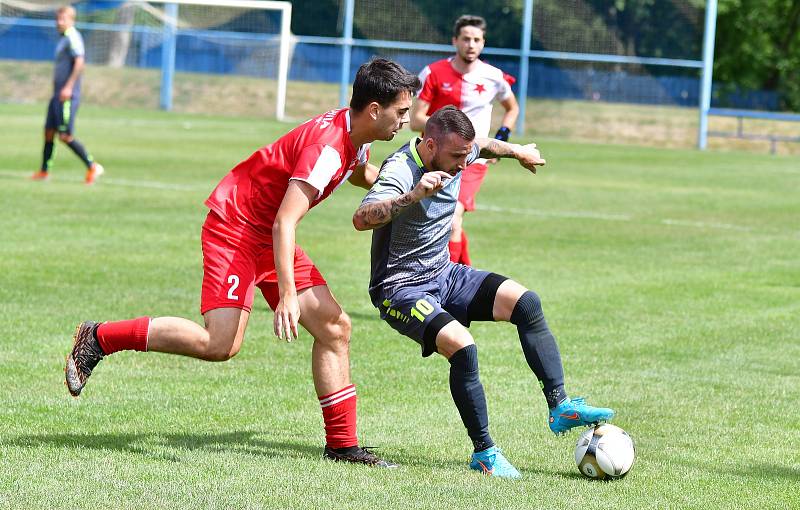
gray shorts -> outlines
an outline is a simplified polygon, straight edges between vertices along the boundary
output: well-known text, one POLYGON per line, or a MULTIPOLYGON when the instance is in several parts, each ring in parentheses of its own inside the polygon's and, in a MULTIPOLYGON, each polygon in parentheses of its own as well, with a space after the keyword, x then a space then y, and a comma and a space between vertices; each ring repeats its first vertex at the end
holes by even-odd
POLYGON ((60 101, 59 96, 53 96, 48 105, 46 120, 45 125, 45 129, 53 129, 60 133, 73 134, 74 132, 75 121, 80 100, 76 97, 66 101, 60 101))
POLYGON ((502 276, 451 262, 446 269, 435 279, 420 285, 402 287, 389 296, 381 294, 381 301, 378 306, 381 316, 391 327, 420 344, 423 358, 429 356, 436 351, 435 339, 439 331, 447 324, 456 320, 467 328, 474 321, 494 321, 492 311, 498 287, 508 278, 502 276))

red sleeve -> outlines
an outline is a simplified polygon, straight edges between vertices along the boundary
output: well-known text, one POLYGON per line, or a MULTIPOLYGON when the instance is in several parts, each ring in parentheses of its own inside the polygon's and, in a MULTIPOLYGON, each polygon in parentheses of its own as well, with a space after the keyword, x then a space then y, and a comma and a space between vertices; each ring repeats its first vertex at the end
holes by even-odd
POLYGON ((307 182, 318 190, 318 196, 320 196, 333 177, 342 166, 341 154, 331 146, 322 144, 314 144, 304 148, 296 159, 292 174, 291 179, 301 180, 307 182))

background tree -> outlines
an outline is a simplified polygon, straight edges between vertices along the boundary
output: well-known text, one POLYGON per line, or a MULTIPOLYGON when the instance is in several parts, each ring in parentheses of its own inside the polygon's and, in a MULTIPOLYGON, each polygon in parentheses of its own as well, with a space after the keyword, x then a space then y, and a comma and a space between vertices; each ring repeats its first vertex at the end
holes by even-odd
POLYGON ((796 0, 720 0, 717 27, 714 76, 715 83, 724 84, 719 92, 723 95, 735 93, 735 89, 773 91, 778 93, 780 109, 800 110, 800 3, 796 0))

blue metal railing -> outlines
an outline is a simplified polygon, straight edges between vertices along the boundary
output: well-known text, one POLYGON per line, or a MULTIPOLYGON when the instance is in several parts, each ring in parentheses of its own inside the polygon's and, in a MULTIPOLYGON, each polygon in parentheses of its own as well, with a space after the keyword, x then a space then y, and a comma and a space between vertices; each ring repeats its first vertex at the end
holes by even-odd
MULTIPOLYGON (((703 60, 696 60, 537 50, 530 49, 534 0, 525 0, 519 48, 484 48, 484 58, 518 77, 517 92, 526 96, 700 106, 699 148, 705 148, 711 106, 713 49, 717 0, 707 0, 703 60), (698 77, 650 73, 653 67, 701 71, 698 77), (648 71, 626 72, 620 69, 606 70, 601 65, 647 66, 648 71), (577 69, 563 68, 555 62, 575 62, 577 69), (581 68, 580 64, 599 66, 581 68)), ((232 63, 245 58, 252 48, 229 50, 221 48, 227 43, 246 40, 256 43, 279 41, 279 34, 246 33, 221 30, 184 29, 167 25, 158 26, 125 26, 106 23, 80 22, 76 25, 83 31, 131 32, 139 40, 135 61, 128 63, 145 67, 162 67, 161 106, 168 109, 171 104, 169 91, 176 66, 179 70, 222 73, 241 72, 240 66, 232 63)), ((294 36, 294 58, 290 73, 291 79, 338 81, 340 88, 340 102, 345 105, 354 70, 353 61, 368 58, 370 49, 390 52, 412 71, 417 71, 436 53, 440 58, 454 51, 451 45, 353 38, 353 21, 355 0, 345 0, 343 37, 294 36), (320 48, 331 48, 332 53, 320 48)), ((55 40, 54 22, 50 19, 15 18, 0 16, 0 58, 49 59, 53 55, 42 50, 47 43, 20 47, 16 55, 9 55, 11 42, 2 43, 7 33, 24 27, 41 32, 46 30, 52 34, 43 41, 55 40)), ((523 132, 525 101, 520 101, 521 113, 516 131, 523 132)), ((31 42, 30 33, 24 41, 31 42)))

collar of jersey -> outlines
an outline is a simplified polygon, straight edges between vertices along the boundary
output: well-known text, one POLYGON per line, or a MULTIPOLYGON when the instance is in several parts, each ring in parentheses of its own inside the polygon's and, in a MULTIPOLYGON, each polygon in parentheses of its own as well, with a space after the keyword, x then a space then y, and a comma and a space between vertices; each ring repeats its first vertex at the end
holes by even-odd
POLYGON ((419 137, 413 137, 409 143, 409 149, 414 160, 420 169, 423 169, 424 167, 423 163, 417 151, 416 147, 417 143, 420 139, 419 137))

